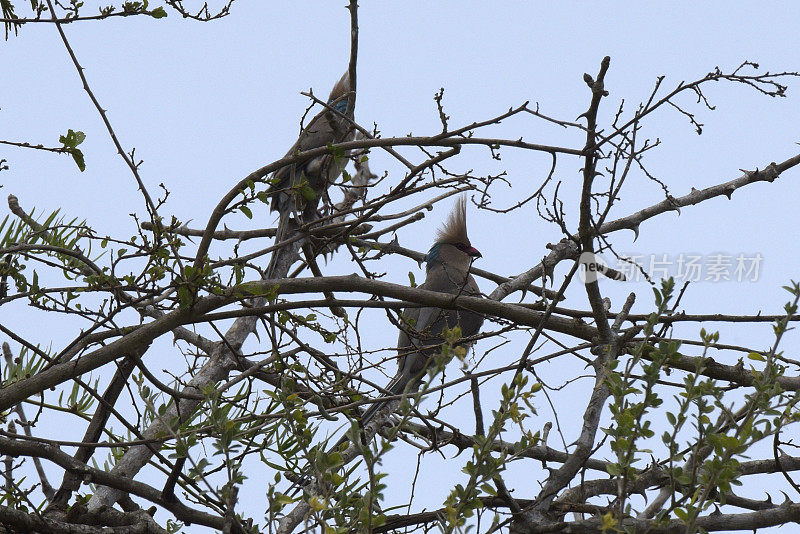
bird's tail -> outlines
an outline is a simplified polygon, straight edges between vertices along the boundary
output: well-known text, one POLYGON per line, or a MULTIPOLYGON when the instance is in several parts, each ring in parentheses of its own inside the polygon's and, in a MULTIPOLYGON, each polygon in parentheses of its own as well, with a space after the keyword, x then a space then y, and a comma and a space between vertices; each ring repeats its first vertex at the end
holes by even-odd
POLYGON ((416 377, 411 375, 405 371, 401 370, 387 385, 384 389, 384 393, 362 414, 360 423, 362 428, 390 401, 382 399, 404 393, 407 387, 416 377))
MULTIPOLYGON (((280 214, 275 237, 274 244, 276 246, 285 239, 289 232, 291 221, 291 209, 284 209, 280 214)), ((281 256, 277 247, 272 253, 266 273, 266 278, 270 279, 274 278, 278 263, 278 261, 281 256)))
MULTIPOLYGON (((401 371, 388 383, 381 395, 364 413, 360 419, 360 427, 365 427, 370 420, 390 401, 383 398, 402 394, 413 377, 407 375, 401 371)), ((312 482, 310 474, 312 469, 308 468, 301 475, 300 479, 292 484, 287 491, 287 495, 293 497, 305 486, 312 482)), ((339 439, 331 450, 334 451, 338 450, 343 443, 351 441, 349 437, 346 435, 339 439)))

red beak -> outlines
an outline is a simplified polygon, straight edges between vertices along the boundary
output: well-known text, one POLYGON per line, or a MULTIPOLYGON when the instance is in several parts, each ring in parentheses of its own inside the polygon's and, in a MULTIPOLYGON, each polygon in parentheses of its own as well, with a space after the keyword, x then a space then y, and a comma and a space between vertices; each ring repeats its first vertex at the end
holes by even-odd
POLYGON ((476 257, 482 257, 481 253, 478 250, 473 247, 469 247, 469 249, 465 251, 469 256, 476 257))

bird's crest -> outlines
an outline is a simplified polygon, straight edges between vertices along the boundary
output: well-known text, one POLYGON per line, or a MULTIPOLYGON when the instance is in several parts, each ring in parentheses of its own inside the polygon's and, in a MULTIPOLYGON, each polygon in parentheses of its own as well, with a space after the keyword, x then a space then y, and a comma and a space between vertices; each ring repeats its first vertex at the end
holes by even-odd
POLYGON ((465 245, 472 246, 467 235, 466 214, 466 195, 462 195, 456 201, 453 209, 449 215, 445 223, 437 232, 437 243, 443 243, 456 244, 460 243, 465 245))
POLYGON ((349 70, 344 73, 344 74, 337 83, 336 83, 331 91, 328 101, 329 104, 335 102, 334 108, 343 113, 345 112, 347 106, 348 98, 344 98, 336 102, 339 99, 350 91, 350 81, 349 70))

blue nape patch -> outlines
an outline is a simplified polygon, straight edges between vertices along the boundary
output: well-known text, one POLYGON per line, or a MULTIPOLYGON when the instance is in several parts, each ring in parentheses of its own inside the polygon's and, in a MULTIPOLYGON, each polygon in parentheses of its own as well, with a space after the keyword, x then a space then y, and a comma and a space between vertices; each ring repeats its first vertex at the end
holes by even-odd
POLYGON ((426 262, 426 273, 430 268, 432 263, 436 260, 438 256, 440 251, 441 243, 435 243, 431 248, 428 253, 424 258, 426 262))
POLYGON ((340 113, 344 114, 346 110, 348 102, 348 101, 347 97, 333 104, 332 105, 331 107, 340 113))

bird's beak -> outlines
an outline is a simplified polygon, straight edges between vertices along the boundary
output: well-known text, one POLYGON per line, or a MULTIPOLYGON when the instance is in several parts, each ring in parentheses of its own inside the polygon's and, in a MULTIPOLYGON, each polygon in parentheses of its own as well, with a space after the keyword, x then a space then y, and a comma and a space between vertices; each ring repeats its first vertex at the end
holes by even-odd
POLYGON ((473 247, 471 247, 466 251, 469 256, 474 257, 482 257, 481 253, 476 249, 473 247))

